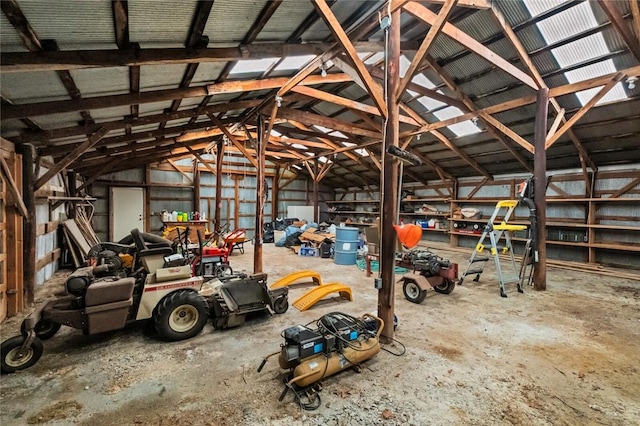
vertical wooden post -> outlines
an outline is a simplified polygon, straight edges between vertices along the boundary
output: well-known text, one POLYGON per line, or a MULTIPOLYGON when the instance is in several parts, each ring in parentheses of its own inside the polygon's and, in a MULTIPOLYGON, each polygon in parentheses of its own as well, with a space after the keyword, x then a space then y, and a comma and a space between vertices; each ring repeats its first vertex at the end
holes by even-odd
POLYGON ((34 154, 35 148, 29 144, 24 144, 16 147, 22 158, 22 179, 23 189, 22 198, 25 206, 30 213, 28 217, 23 219, 23 279, 24 287, 23 289, 26 303, 30 304, 34 302, 36 279, 36 248, 37 228, 35 198, 35 194, 34 187, 36 179, 34 172, 35 155, 34 154))
POLYGON ((314 161, 314 169, 313 190, 313 200, 314 214, 313 221, 317 224, 319 221, 318 213, 319 207, 318 191, 319 183, 318 177, 319 175, 318 161, 317 157, 314 161))
MULTIPOLYGON (((69 196, 76 196, 76 174, 73 170, 68 170, 66 174, 68 192, 69 196)), ((76 209, 77 205, 74 203, 67 203, 71 206, 68 210, 70 220, 76 218, 76 209)))
POLYGON ((256 196, 256 205, 254 251, 254 273, 259 273, 263 272, 262 242, 264 214, 264 207, 265 189, 264 185, 265 177, 265 156, 267 141, 267 135, 265 135, 265 131, 263 117, 259 114, 258 121, 257 155, 258 155, 257 161, 258 165, 257 173, 256 196))
POLYGON ((278 216, 279 197, 279 193, 280 177, 281 169, 279 165, 276 165, 275 170, 274 178, 273 180, 271 193, 272 197, 272 211, 271 218, 272 222, 275 222, 278 216))
POLYGON ((225 147, 224 142, 218 142, 217 146, 216 157, 216 185, 215 189, 216 193, 215 198, 215 202, 214 229, 216 233, 219 233, 221 228, 221 215, 222 193, 222 168, 224 155, 224 151, 225 147))
POLYGON ((547 187, 546 166, 546 155, 545 144, 547 129, 547 122, 549 95, 549 88, 540 88, 537 94, 537 108, 534 131, 534 145, 535 149, 534 160, 534 201, 536 208, 537 232, 539 260, 534 266, 533 281, 535 290, 546 290, 546 191, 547 187))
POLYGON ((194 203, 193 211, 200 211, 200 175, 198 167, 198 160, 194 155, 193 162, 193 195, 194 203))
POLYGON ((378 294, 378 314, 385 323, 381 336, 381 342, 390 343, 394 335, 394 284, 396 237, 393 225, 397 210, 397 187, 399 163, 387 153, 387 148, 392 145, 398 145, 399 129, 399 105, 394 94, 397 92, 399 84, 400 30, 400 9, 392 14, 392 22, 389 29, 387 59, 386 103, 388 114, 385 130, 383 157, 383 180, 381 184, 383 189, 381 235, 382 233, 380 268, 381 272, 382 286, 378 294))
POLYGON ((148 233, 151 229, 151 169, 148 163, 145 167, 145 177, 144 198, 145 202, 144 217, 144 231, 148 233))

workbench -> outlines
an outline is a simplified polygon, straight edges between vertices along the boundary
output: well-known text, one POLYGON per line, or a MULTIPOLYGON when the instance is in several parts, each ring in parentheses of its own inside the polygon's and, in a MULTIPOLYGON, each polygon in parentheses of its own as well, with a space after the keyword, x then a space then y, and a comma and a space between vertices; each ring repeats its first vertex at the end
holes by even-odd
POLYGON ((175 240, 178 236, 177 230, 179 230, 181 235, 184 233, 187 227, 189 228, 189 239, 193 242, 197 242, 197 231, 199 230, 203 239, 205 239, 208 232, 208 228, 209 220, 193 220, 184 222, 174 221, 169 221, 163 222, 163 237, 171 241, 175 240))

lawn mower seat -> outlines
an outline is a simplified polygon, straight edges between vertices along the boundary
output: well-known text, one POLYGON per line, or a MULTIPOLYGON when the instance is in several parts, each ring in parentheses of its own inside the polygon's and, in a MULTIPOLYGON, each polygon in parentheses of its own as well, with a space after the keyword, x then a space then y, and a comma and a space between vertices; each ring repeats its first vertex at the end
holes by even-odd
POLYGON ((147 245, 138 229, 134 229, 130 231, 140 259, 147 272, 153 273, 164 265, 164 256, 174 253, 171 247, 165 246, 153 248, 149 248, 147 245))

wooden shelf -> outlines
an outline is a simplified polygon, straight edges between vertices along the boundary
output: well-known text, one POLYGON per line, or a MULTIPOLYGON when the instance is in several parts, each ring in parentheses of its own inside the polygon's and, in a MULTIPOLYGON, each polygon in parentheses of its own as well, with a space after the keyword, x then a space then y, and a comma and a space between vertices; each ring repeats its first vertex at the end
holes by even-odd
POLYGON ((401 211, 400 216, 406 215, 404 216, 430 216, 448 218, 449 214, 450 213, 432 213, 422 212, 402 213, 401 211))
POLYGON ((326 211, 326 213, 331 214, 335 214, 356 215, 361 215, 359 214, 368 215, 378 215, 381 213, 379 212, 359 211, 326 211))
POLYGON ((422 228, 423 232, 427 231, 432 232, 443 232, 448 233, 449 231, 449 229, 443 228, 438 229, 436 228, 422 228))
POLYGON ((424 202, 443 203, 449 203, 450 199, 438 198, 424 198, 408 199, 404 198, 406 199, 402 199, 402 202, 424 202))
POLYGON ((344 204, 363 203, 380 203, 380 201, 378 200, 336 200, 334 201, 325 201, 325 203, 330 204, 344 204))

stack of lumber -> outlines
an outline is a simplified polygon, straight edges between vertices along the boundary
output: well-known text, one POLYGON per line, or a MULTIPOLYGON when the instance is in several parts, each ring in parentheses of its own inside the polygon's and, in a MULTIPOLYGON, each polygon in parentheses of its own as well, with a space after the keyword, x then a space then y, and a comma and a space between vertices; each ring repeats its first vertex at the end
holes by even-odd
POLYGON ((62 223, 65 237, 74 262, 75 267, 79 267, 84 264, 90 248, 100 243, 92 227, 89 219, 83 214, 77 214, 75 219, 68 219, 62 223))

